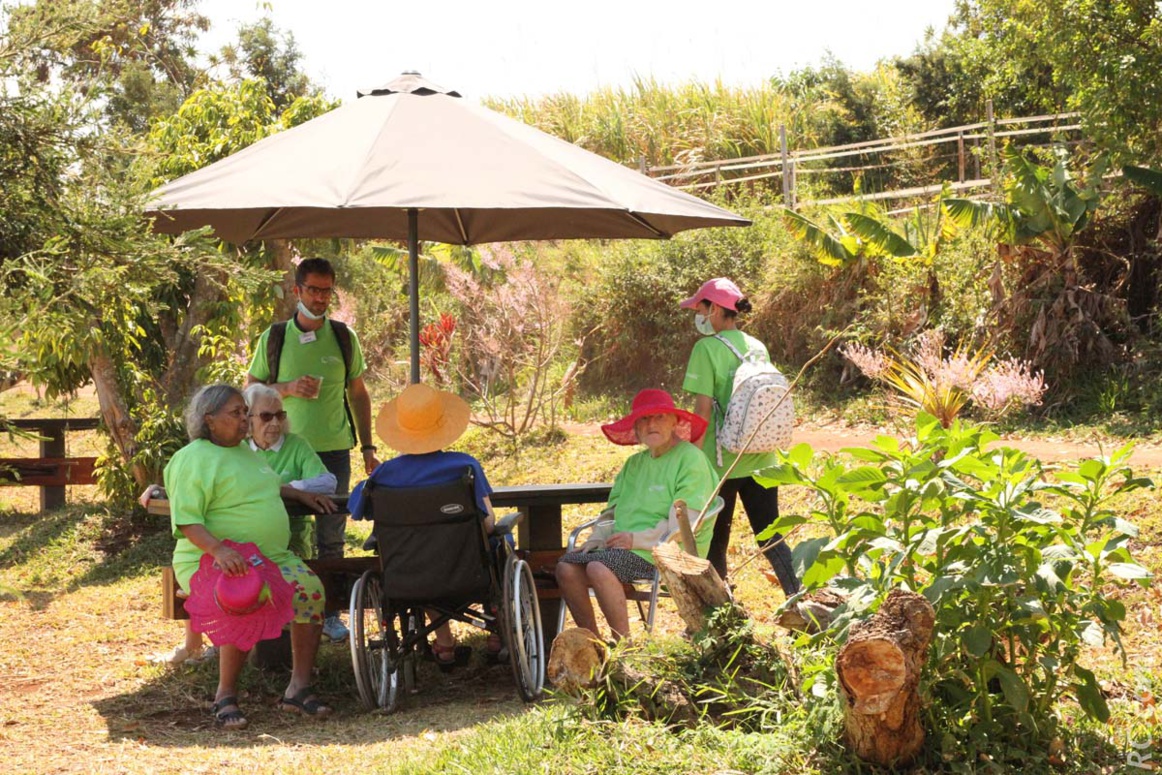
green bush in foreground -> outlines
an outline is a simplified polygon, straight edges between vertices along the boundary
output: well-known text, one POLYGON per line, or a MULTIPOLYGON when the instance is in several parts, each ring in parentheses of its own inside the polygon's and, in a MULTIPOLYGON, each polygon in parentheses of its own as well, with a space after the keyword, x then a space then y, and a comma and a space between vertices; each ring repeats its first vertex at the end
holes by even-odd
POLYGON ((923 686, 930 709, 929 730, 948 730, 942 744, 949 753, 997 744, 1019 750, 1045 750, 1059 734, 1059 703, 1072 698, 1089 718, 1105 722, 1110 712, 1094 674, 1079 662, 1084 647, 1108 644, 1125 660, 1121 637, 1126 607, 1108 592, 1113 585, 1147 581, 1152 575, 1130 556, 1129 543, 1139 530, 1107 507, 1111 497, 1153 484, 1132 474, 1127 445, 1107 458, 1086 460, 1048 476, 1038 461, 1012 448, 985 449, 997 436, 982 427, 955 422, 945 430, 933 416, 920 414, 912 441, 880 436, 871 449, 848 449, 852 463, 828 456, 816 461, 806 444, 792 449, 764 483, 804 485, 816 495, 816 504, 807 515, 786 515, 770 530, 784 533, 805 522, 824 527, 829 534, 798 543, 794 552, 807 590, 834 583, 851 594, 822 638, 842 642, 849 624, 870 614, 893 588, 903 588, 923 593, 936 609, 937 621, 923 686))

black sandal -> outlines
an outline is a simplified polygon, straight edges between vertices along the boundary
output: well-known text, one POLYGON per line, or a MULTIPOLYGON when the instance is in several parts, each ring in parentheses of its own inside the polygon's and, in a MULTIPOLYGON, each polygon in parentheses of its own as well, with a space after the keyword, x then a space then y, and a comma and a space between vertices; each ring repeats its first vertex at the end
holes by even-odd
POLYGON ((326 717, 332 713, 333 709, 314 696, 314 690, 310 685, 302 689, 292 697, 283 696, 279 704, 280 710, 292 713, 315 717, 326 717))
POLYGON ((236 696, 230 695, 216 701, 212 706, 211 710, 214 715, 216 725, 226 730, 245 730, 248 726, 249 722, 241 711, 236 696), (234 706, 234 710, 224 710, 230 706, 234 706))

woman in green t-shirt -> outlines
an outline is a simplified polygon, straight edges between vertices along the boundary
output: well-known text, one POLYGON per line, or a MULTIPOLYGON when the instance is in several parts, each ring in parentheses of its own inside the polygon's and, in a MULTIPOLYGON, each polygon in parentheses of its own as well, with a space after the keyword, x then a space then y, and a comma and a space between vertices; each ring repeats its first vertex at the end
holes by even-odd
MULTIPOLYGON (((738 455, 716 448, 716 419, 720 423, 731 396, 735 374, 741 362, 728 345, 717 338, 725 339, 744 356, 757 349, 763 360, 769 362, 769 355, 762 342, 738 330, 737 315, 751 310, 751 304, 729 278, 716 278, 705 282, 693 296, 681 302, 680 307, 695 310, 695 327, 704 337, 696 343, 691 353, 682 389, 695 395, 694 413, 708 423, 708 431, 698 444, 714 467, 717 479, 738 459, 719 492, 725 504, 716 521, 707 557, 723 579, 727 578, 726 558, 736 500, 741 499, 754 534, 758 535, 778 519, 778 493, 776 487, 765 488, 752 477, 755 472, 775 464, 775 453, 745 453, 738 455)), ((791 551, 778 533, 764 552, 785 594, 789 596, 797 592, 800 585, 793 568, 791 551)))
MULTIPOLYGON (((238 551, 224 543, 225 538, 240 543, 253 542, 295 589, 291 642, 293 654, 291 680, 279 704, 283 710, 315 716, 329 715, 332 709, 314 695, 310 680, 322 631, 324 592, 320 580, 287 548, 290 535, 288 517, 280 495, 280 477, 244 443, 249 427, 248 409, 239 390, 227 385, 209 385, 196 392, 186 412, 187 431, 191 442, 176 453, 163 472, 176 544, 173 557, 174 572, 182 589, 187 590, 204 554, 209 554, 225 575, 243 575, 247 561, 238 551)), ((230 643, 220 643, 218 684, 213 711, 218 724, 228 729, 243 729, 249 724, 238 705, 235 687, 247 654, 230 643)), ((321 508, 324 496, 303 492, 299 499, 313 508, 321 508)))
MULTIPOLYGON (((650 551, 673 527, 671 517, 673 502, 683 500, 691 510, 701 510, 713 496, 715 481, 708 461, 690 441, 700 439, 707 426, 701 418, 675 407, 672 398, 666 391, 649 389, 636 394, 630 415, 601 428, 611 442, 623 445, 641 443, 647 448, 629 458, 616 477, 605 512, 612 510, 613 523, 577 550, 563 555, 556 566, 556 576, 562 596, 577 625, 599 635, 589 591, 590 587, 616 640, 626 636, 629 631, 627 603, 623 583, 652 578, 655 571, 650 551)), ((699 541, 699 554, 704 557, 710 540, 699 541)))

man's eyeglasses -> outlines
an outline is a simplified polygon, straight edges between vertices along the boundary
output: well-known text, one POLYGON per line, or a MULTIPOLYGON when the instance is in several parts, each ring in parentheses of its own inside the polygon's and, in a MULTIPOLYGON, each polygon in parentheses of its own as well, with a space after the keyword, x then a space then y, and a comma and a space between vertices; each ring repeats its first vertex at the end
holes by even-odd
POLYGON ((280 422, 286 419, 287 415, 286 410, 281 410, 277 412, 257 412, 250 415, 252 417, 258 417, 263 423, 268 423, 275 419, 279 420, 280 422))
POLYGON ((334 292, 334 287, 320 287, 308 284, 299 287, 315 297, 330 297, 334 292))

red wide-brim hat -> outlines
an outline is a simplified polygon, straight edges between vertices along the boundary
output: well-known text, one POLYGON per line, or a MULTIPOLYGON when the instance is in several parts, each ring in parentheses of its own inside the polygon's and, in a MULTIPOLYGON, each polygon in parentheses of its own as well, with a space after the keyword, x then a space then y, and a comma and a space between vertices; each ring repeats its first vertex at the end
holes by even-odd
POLYGON ((695 414, 678 408, 674 404, 672 396, 666 391, 658 389, 646 389, 639 392, 634 398, 630 414, 615 422, 601 426, 602 431, 609 440, 618 445, 633 445, 639 443, 634 428, 636 421, 645 416, 660 414, 674 414, 678 421, 675 432, 678 437, 687 441, 696 441, 702 437, 707 427, 707 421, 695 414))
POLYGON ((264 556, 253 542, 237 543, 227 539, 222 542, 241 553, 248 565, 247 573, 240 577, 228 577, 214 563, 213 557, 208 553, 203 555, 190 583, 190 594, 184 606, 190 617, 191 628, 206 635, 215 646, 231 645, 248 652, 258 641, 278 637, 285 625, 294 619, 293 599, 294 589, 284 578, 278 566, 264 556))

